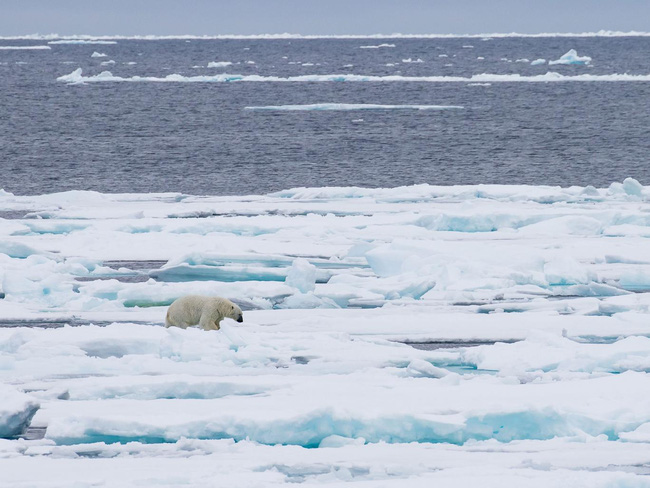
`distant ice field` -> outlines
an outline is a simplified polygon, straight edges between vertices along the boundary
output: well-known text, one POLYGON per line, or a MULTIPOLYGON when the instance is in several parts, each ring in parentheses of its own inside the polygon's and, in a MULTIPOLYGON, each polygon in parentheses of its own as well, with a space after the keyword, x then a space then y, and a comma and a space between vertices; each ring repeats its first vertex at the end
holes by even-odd
POLYGON ((645 107, 650 95, 650 66, 647 36, 576 37, 379 38, 311 39, 293 37, 274 39, 99 39, 44 36, 0 40, 0 103, 7 117, 0 117, 0 156, 4 188, 17 194, 36 194, 75 189, 109 192, 177 192, 213 195, 261 194, 298 186, 355 186, 389 187, 422 183, 445 185, 491 183, 603 186, 628 175, 648 184, 647 141, 650 113, 645 107), (246 110, 250 107, 316 107, 394 106, 462 106, 463 110, 372 110, 360 115, 346 110, 246 110), (91 57, 97 50, 106 57, 91 57))

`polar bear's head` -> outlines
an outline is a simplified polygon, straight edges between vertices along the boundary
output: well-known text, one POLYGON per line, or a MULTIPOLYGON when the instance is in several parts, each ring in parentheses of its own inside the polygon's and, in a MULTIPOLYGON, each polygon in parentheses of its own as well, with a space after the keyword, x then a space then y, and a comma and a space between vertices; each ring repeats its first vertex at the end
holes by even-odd
POLYGON ((228 300, 226 304, 224 316, 232 319, 238 321, 236 322, 243 323, 243 315, 242 311, 239 306, 232 302, 228 300))

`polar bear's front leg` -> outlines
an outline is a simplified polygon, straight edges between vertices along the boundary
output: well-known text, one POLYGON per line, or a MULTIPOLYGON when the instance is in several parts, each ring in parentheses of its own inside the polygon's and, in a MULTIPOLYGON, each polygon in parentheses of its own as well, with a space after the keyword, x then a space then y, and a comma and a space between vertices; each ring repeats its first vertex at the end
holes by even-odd
POLYGON ((219 321, 213 320, 209 313, 205 313, 201 316, 199 324, 202 329, 206 330, 219 330, 220 326, 219 321))

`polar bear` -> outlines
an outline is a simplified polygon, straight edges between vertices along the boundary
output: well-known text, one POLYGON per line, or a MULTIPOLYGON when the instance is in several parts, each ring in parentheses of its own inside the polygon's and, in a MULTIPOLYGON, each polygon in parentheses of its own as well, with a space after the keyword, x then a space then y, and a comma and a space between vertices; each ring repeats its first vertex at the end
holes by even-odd
POLYGON ((177 299, 169 306, 166 316, 165 327, 176 326, 183 328, 198 324, 205 330, 219 330, 221 320, 227 317, 239 322, 243 322, 243 316, 241 308, 226 298, 195 295, 189 295, 177 299))

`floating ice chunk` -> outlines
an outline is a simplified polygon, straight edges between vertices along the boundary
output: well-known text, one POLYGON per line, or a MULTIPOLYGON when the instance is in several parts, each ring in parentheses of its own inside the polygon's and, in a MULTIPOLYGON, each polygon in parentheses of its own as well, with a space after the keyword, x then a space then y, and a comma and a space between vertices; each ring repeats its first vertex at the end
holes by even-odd
POLYGON ((318 297, 312 292, 308 292, 306 293, 297 293, 286 298, 278 306, 278 308, 295 309, 334 308, 340 308, 338 304, 333 300, 327 297, 318 297))
POLYGON ((636 180, 632 178, 628 177, 623 182, 623 190, 629 195, 638 196, 642 196, 643 190, 643 186, 636 180))
POLYGON ((529 59, 525 58, 518 58, 520 59, 516 59, 515 62, 520 63, 529 63, 530 61, 529 59))
POLYGON ((316 284, 317 272, 317 268, 304 258, 296 258, 293 262, 287 273, 285 283, 289 286, 296 288, 303 293, 314 291, 316 284))
POLYGON ((101 62, 100 65, 104 66, 108 65, 112 65, 116 63, 115 62, 114 60, 109 60, 107 61, 101 62))
POLYGON ((629 442, 635 442, 650 443, 650 422, 646 422, 634 430, 629 432, 624 432, 619 435, 620 439, 629 442))
POLYGON ((539 65, 546 64, 546 60, 542 58, 540 58, 533 60, 530 64, 533 66, 539 65))
POLYGON ((477 60, 484 60, 485 58, 481 56, 477 57, 477 60))
POLYGON ((209 68, 221 68, 229 66, 233 64, 232 62, 226 61, 221 61, 219 62, 209 62, 207 66, 209 68))
POLYGON ((101 53, 96 51, 92 53, 91 58, 100 58, 107 57, 107 54, 103 53, 101 53))
POLYGON ((244 63, 246 64, 253 65, 257 63, 253 62, 255 61, 249 60, 244 63))
POLYGON ((245 107, 246 110, 262 110, 285 111, 340 111, 363 110, 406 110, 410 109, 417 110, 440 110, 461 109, 465 108, 461 106, 441 105, 393 105, 371 104, 356 104, 334 103, 322 103, 318 104, 296 105, 262 106, 255 106, 245 107))
POLYGON ((591 62, 592 58, 587 56, 578 56, 576 49, 571 49, 557 60, 549 61, 549 65, 585 65, 591 62))
POLYGON ((441 54, 437 56, 440 58, 446 58, 449 56, 446 54, 441 54))
POLYGON ((581 284, 586 284, 596 280, 595 274, 587 267, 583 265, 576 260, 568 256, 560 256, 548 261, 544 265, 544 271, 546 279, 551 286, 581 284))
POLYGON ((402 63, 407 63, 405 64, 412 63, 421 63, 425 62, 423 60, 419 58, 415 59, 409 58, 405 58, 407 59, 402 59, 402 63))
POLYGON ((396 47, 395 44, 391 44, 383 43, 384 44, 374 45, 366 45, 358 47, 361 49, 369 49, 388 48, 392 48, 396 47))
POLYGON ((101 40, 72 39, 64 39, 62 40, 57 40, 48 42, 48 44, 60 44, 83 45, 96 44, 99 45, 110 45, 117 44, 117 41, 101 40))
POLYGON ((383 43, 382 44, 376 45, 368 45, 360 46, 360 49, 371 49, 388 48, 392 48, 396 47, 396 44, 383 43))
POLYGON ((41 252, 27 245, 16 242, 10 241, 0 241, 0 254, 5 254, 10 257, 15 258, 26 258, 29 256, 36 254, 40 254, 41 252))
POLYGON ((43 45, 34 45, 32 46, 0 46, 0 50, 47 50, 51 49, 51 47, 43 45))
POLYGON ((462 48, 465 49, 472 49, 475 47, 472 45, 463 45, 462 48))
POLYGON ((637 268, 624 271, 621 275, 619 281, 619 286, 625 290, 640 292, 650 291, 650 270, 645 267, 635 267, 637 268))
POLYGON ((609 193, 614 194, 621 194, 630 196, 635 197, 643 197, 643 187, 637 180, 628 177, 624 180, 622 184, 617 182, 612 183, 609 188, 609 193))
POLYGON ((409 364, 406 369, 407 374, 417 377, 440 378, 447 376, 450 373, 447 370, 434 366, 429 362, 421 359, 413 359, 409 364))
POLYGON ((39 408, 39 404, 29 396, 7 385, 0 383, 0 438, 6 438, 18 435, 24 432, 27 428, 33 416, 39 408))
POLYGON ((335 448, 352 445, 364 445, 366 440, 362 437, 353 438, 345 437, 337 435, 330 435, 330 436, 323 438, 319 445, 319 448, 335 448))

